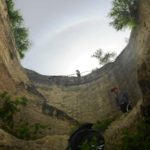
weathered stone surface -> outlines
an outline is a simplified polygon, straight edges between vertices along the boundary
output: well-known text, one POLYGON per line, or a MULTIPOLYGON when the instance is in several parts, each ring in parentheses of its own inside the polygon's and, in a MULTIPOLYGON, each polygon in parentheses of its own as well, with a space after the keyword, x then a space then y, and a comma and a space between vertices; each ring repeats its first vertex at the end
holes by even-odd
POLYGON ((120 149, 120 144, 122 137, 122 132, 124 128, 127 128, 132 130, 135 126, 135 125, 140 119, 140 106, 142 102, 143 101, 139 101, 137 105, 136 105, 131 112, 127 114, 127 113, 124 114, 119 116, 108 128, 105 132, 104 134, 105 142, 105 150, 120 150, 121 148, 120 149))
POLYGON ((3 150, 21 150, 19 149, 24 150, 59 150, 61 147, 61 150, 64 150, 66 148, 67 144, 68 136, 62 135, 56 135, 46 136, 43 138, 37 140, 27 141, 16 139, 16 138, 12 136, 0 129, 0 149, 3 150))
POLYGON ((8 90, 16 92, 15 91, 15 86, 17 83, 22 81, 26 83, 29 83, 29 80, 21 66, 19 60, 15 45, 14 40, 7 15, 7 9, 4 0, 1 0, 0 3, 0 81, 1 79, 0 86, 0 90, 8 90))
POLYGON ((140 0, 139 7, 139 25, 136 30, 136 33, 134 39, 135 47, 139 56, 138 60, 137 73, 137 78, 142 92, 142 96, 141 99, 131 113, 125 115, 121 118, 112 124, 106 132, 105 134, 106 144, 106 150, 120 150, 119 146, 119 142, 121 137, 121 130, 125 127, 130 128, 132 129, 135 125, 135 124, 143 114, 145 116, 150 116, 150 87, 149 83, 150 79, 150 55, 149 57, 150 51, 150 8, 150 0, 140 0), (141 113, 141 109, 142 107, 142 111, 141 113))
POLYGON ((139 35, 136 37, 138 41, 138 45, 137 45, 140 52, 140 57, 138 71, 138 82, 142 91, 143 103, 141 107, 142 109, 142 114, 145 116, 150 116, 150 16, 149 18, 150 12, 150 8, 149 10, 150 4, 150 0, 145 1, 141 2, 140 9, 140 11, 141 9, 139 18, 140 20, 140 25, 138 29, 139 31, 139 35))
POLYGON ((22 118, 31 123, 40 123, 49 127, 41 133, 38 137, 50 135, 46 138, 46 137, 41 140, 44 144, 38 144, 34 141, 30 142, 26 142, 15 138, 12 136, 1 130, 0 131, 0 150, 27 149, 45 149, 49 150, 50 149, 59 150, 58 145, 62 144, 62 148, 64 148, 62 143, 66 144, 67 140, 66 139, 70 129, 74 121, 75 120, 70 117, 64 112, 48 104, 53 113, 48 115, 42 112, 42 103, 46 100, 44 96, 40 93, 30 81, 24 71, 20 63, 16 49, 13 36, 11 30, 7 13, 7 9, 5 4, 5 0, 0 0, 0 92, 6 91, 14 97, 21 96, 26 96, 29 100, 27 106, 23 109, 21 111, 17 116, 18 118, 22 118))

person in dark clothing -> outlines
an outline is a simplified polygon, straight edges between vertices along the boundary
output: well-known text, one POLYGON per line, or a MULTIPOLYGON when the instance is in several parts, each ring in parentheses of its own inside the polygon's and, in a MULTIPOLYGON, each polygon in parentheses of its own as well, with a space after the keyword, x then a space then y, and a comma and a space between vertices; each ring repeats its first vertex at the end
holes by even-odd
POLYGON ((121 110, 123 113, 127 112, 131 109, 131 105, 129 96, 127 92, 120 92, 118 88, 116 87, 115 87, 111 89, 111 92, 115 94, 115 98, 117 103, 117 105, 119 105, 121 110))
POLYGON ((81 77, 81 74, 79 70, 76 70, 77 77, 81 77))

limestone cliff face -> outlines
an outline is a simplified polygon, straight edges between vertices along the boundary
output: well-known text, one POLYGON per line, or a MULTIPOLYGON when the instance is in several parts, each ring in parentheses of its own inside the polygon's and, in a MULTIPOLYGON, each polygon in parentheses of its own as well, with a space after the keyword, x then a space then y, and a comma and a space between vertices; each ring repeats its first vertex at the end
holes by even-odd
POLYGON ((145 116, 150 116, 150 16, 149 18, 150 12, 150 8, 149 10, 150 4, 150 0, 145 0, 144 3, 141 3, 140 8, 140 25, 138 29, 139 31, 138 37, 137 35, 136 39, 138 44, 137 45, 138 50, 139 48, 140 57, 138 71, 138 80, 140 87, 142 91, 142 95, 143 99, 142 103, 142 114, 145 116))
POLYGON ((0 85, 0 89, 4 90, 8 90, 15 91, 15 85, 19 84, 17 83, 24 81, 22 82, 28 83, 29 81, 22 68, 19 61, 18 56, 15 45, 11 29, 10 30, 10 26, 7 14, 7 9, 4 0, 1 0, 0 3, 0 81, 1 79, 0 85))
POLYGON ((42 149, 43 147, 48 150, 55 150, 60 149, 60 145, 62 145, 62 149, 65 149, 70 128, 75 121, 67 114, 57 108, 47 104, 43 106, 43 104, 46 100, 44 96, 40 93, 39 93, 35 87, 28 78, 24 70, 20 64, 19 57, 16 48, 8 17, 6 3, 5 5, 5 0, 0 0, 0 92, 6 91, 12 95, 12 97, 22 96, 26 96, 29 100, 27 107, 22 111, 18 115, 19 118, 23 118, 27 121, 31 123, 40 123, 51 128, 46 130, 39 136, 46 137, 36 142, 34 141, 30 142, 22 141, 24 140, 19 140, 1 130, 0 131, 0 149, 42 149))
POLYGON ((137 28, 133 31, 132 31, 129 43, 126 47, 118 57, 114 63, 108 64, 102 68, 95 71, 90 74, 80 78, 73 77, 59 76, 44 76, 30 70, 26 70, 28 76, 38 89, 48 99, 50 104, 65 111, 71 116, 79 121, 84 122, 90 121, 94 122, 117 112, 117 108, 113 97, 110 92, 110 88, 114 86, 118 86, 122 91, 127 91, 130 96, 134 107, 138 102, 144 98, 144 106, 149 108, 149 60, 149 53, 150 47, 149 43, 150 39, 150 21, 149 14, 150 0, 140 0, 139 7, 139 24, 137 28), (142 88, 142 94, 140 93, 142 88))
MULTIPOLYGON (((7 13, 7 8, 4 0, 1 0, 0 3, 0 91, 7 91, 11 93, 19 96, 20 95, 25 95, 30 98, 37 98, 36 103, 41 104, 42 104, 42 101, 46 101, 46 100, 42 94, 38 92, 34 86, 30 81, 25 73, 25 72, 20 63, 19 57, 16 48, 15 43, 11 29, 7 13)), ((59 111, 57 108, 51 107, 51 109, 55 111, 59 111)), ((68 115, 64 113, 60 111, 59 113, 60 114, 62 113, 62 115, 66 116, 68 115)))
POLYGON ((71 116, 77 120, 81 122, 94 122, 115 114, 118 112, 119 108, 117 108, 116 102, 113 95, 111 94, 110 89, 115 86, 119 87, 123 91, 127 91, 129 94, 134 107, 141 98, 141 92, 138 84, 137 73, 138 64, 140 56, 140 49, 136 48, 138 43, 135 40, 139 30, 136 30, 131 33, 131 35, 129 43, 119 56, 117 58, 115 62, 106 65, 100 69, 96 70, 89 74, 80 78, 75 77, 59 76, 47 76, 41 75, 35 72, 26 69, 27 74, 29 78, 43 95, 47 98, 50 104, 66 112, 71 116))
POLYGON ((136 30, 135 33, 134 41, 135 45, 134 46, 137 50, 139 58, 138 57, 137 76, 138 82, 140 86, 140 88, 142 92, 142 96, 138 103, 134 108, 131 113, 130 112, 127 116, 123 116, 118 120, 112 124, 106 132, 105 134, 106 144, 106 150, 120 150, 118 145, 118 148, 117 145, 118 143, 116 142, 120 140, 120 137, 122 128, 126 127, 129 128, 134 126, 141 116, 150 116, 150 54, 150 16, 150 0, 140 0, 139 7, 139 25, 136 30), (116 148, 112 148, 114 144, 116 144, 116 148))

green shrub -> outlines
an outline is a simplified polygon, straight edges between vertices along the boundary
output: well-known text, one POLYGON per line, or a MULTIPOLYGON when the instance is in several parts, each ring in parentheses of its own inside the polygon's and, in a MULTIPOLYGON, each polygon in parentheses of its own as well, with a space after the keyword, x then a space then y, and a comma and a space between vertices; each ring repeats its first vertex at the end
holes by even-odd
POLYGON ((26 106, 28 102, 28 99, 24 96, 22 97, 20 97, 16 99, 15 104, 18 105, 26 106))
POLYGON ((21 139, 27 140, 31 139, 31 130, 30 132, 31 129, 29 123, 25 121, 20 121, 18 125, 17 124, 17 129, 15 129, 15 133, 14 131, 15 136, 21 139))
POLYGON ((117 117, 112 118, 114 117, 110 118, 107 118, 101 121, 97 121, 93 126, 92 128, 97 131, 100 132, 104 132, 108 127, 115 119, 117 117))
POLYGON ((114 58, 116 55, 114 52, 110 53, 109 52, 105 53, 104 52, 102 49, 97 49, 99 50, 95 50, 97 51, 91 56, 94 57, 97 59, 98 59, 100 65, 104 65, 108 63, 113 62, 111 61, 115 59, 114 58))
POLYGON ((21 139, 28 140, 32 139, 36 139, 37 135, 41 129, 45 129, 46 126, 43 125, 39 123, 30 124, 30 123, 24 120, 20 120, 20 121, 16 126, 14 134, 15 136, 21 139))
POLYGON ((28 39, 28 31, 23 25, 23 20, 22 16, 21 16, 19 11, 14 9, 14 4, 12 0, 6 0, 7 7, 8 11, 9 18, 11 23, 12 30, 14 34, 15 41, 17 49, 21 58, 23 58, 26 51, 29 48, 30 44, 30 43, 28 39))
POLYGON ((21 97, 19 101, 19 99, 15 101, 13 101, 9 94, 6 92, 4 92, 0 94, 0 101, 2 102, 2 106, 0 108, 0 119, 2 122, 2 127, 6 130, 10 131, 14 126, 14 115, 18 112, 20 111, 18 105, 23 105, 23 103, 21 101, 22 98, 21 97))
POLYGON ((40 129, 45 129, 47 127, 39 123, 35 123, 31 126, 33 134, 37 134, 38 133, 40 129))
POLYGON ((80 147, 81 150, 90 150, 90 145, 89 147, 90 143, 86 140, 80 147))
POLYGON ((39 123, 36 123, 32 124, 23 119, 18 120, 20 121, 15 122, 15 117, 16 113, 20 112, 21 107, 19 106, 24 106, 24 108, 27 104, 28 100, 26 97, 20 97, 16 99, 15 100, 11 98, 11 96, 6 92, 2 92, 4 93, 0 93, 0 127, 9 133, 21 139, 28 140, 32 139, 36 139, 36 137, 40 130, 45 128, 46 126, 43 125, 39 123))
POLYGON ((138 0, 113 0, 113 6, 111 10, 109 15, 112 19, 113 20, 110 24, 117 30, 120 30, 127 27, 132 28, 136 27, 138 23, 138 19, 137 14, 138 14, 137 10, 138 4, 138 0))
MULTIPOLYGON (((92 128, 98 133, 102 134, 108 127, 116 118, 117 116, 111 118, 107 118, 101 121, 96 122, 98 123, 93 124, 93 127, 92 128)), ((84 141, 82 145, 80 147, 81 150, 96 150, 99 145, 101 145, 99 140, 96 136, 96 135, 94 136, 89 140, 84 141)))
POLYGON ((81 150, 97 150, 98 145, 99 147, 99 142, 97 138, 94 137, 89 141, 86 140, 80 147, 81 150))
POLYGON ((121 145, 120 149, 123 150, 149 150, 150 148, 150 123, 147 123, 147 119, 146 118, 142 120, 138 122, 139 123, 135 126, 137 126, 137 130, 135 131, 133 131, 129 129, 124 129, 123 132, 123 136, 121 145))

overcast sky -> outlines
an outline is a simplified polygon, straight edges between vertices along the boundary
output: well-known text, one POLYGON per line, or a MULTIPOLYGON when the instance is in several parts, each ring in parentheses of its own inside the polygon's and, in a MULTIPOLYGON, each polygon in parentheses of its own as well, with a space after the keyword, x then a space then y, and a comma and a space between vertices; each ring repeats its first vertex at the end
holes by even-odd
POLYGON ((96 50, 100 48, 106 51, 114 51, 119 54, 126 44, 125 39, 129 37, 129 30, 121 31, 117 32, 109 25, 110 19, 108 16, 108 14, 111 8, 111 0, 15 0, 16 6, 20 11, 23 16, 25 25, 29 30, 30 39, 32 44, 24 59, 22 61, 22 65, 27 68, 34 70, 42 74, 51 75, 69 75, 75 73, 75 70, 78 69, 82 72, 89 71, 95 68, 99 67, 97 59, 90 57, 96 50))

